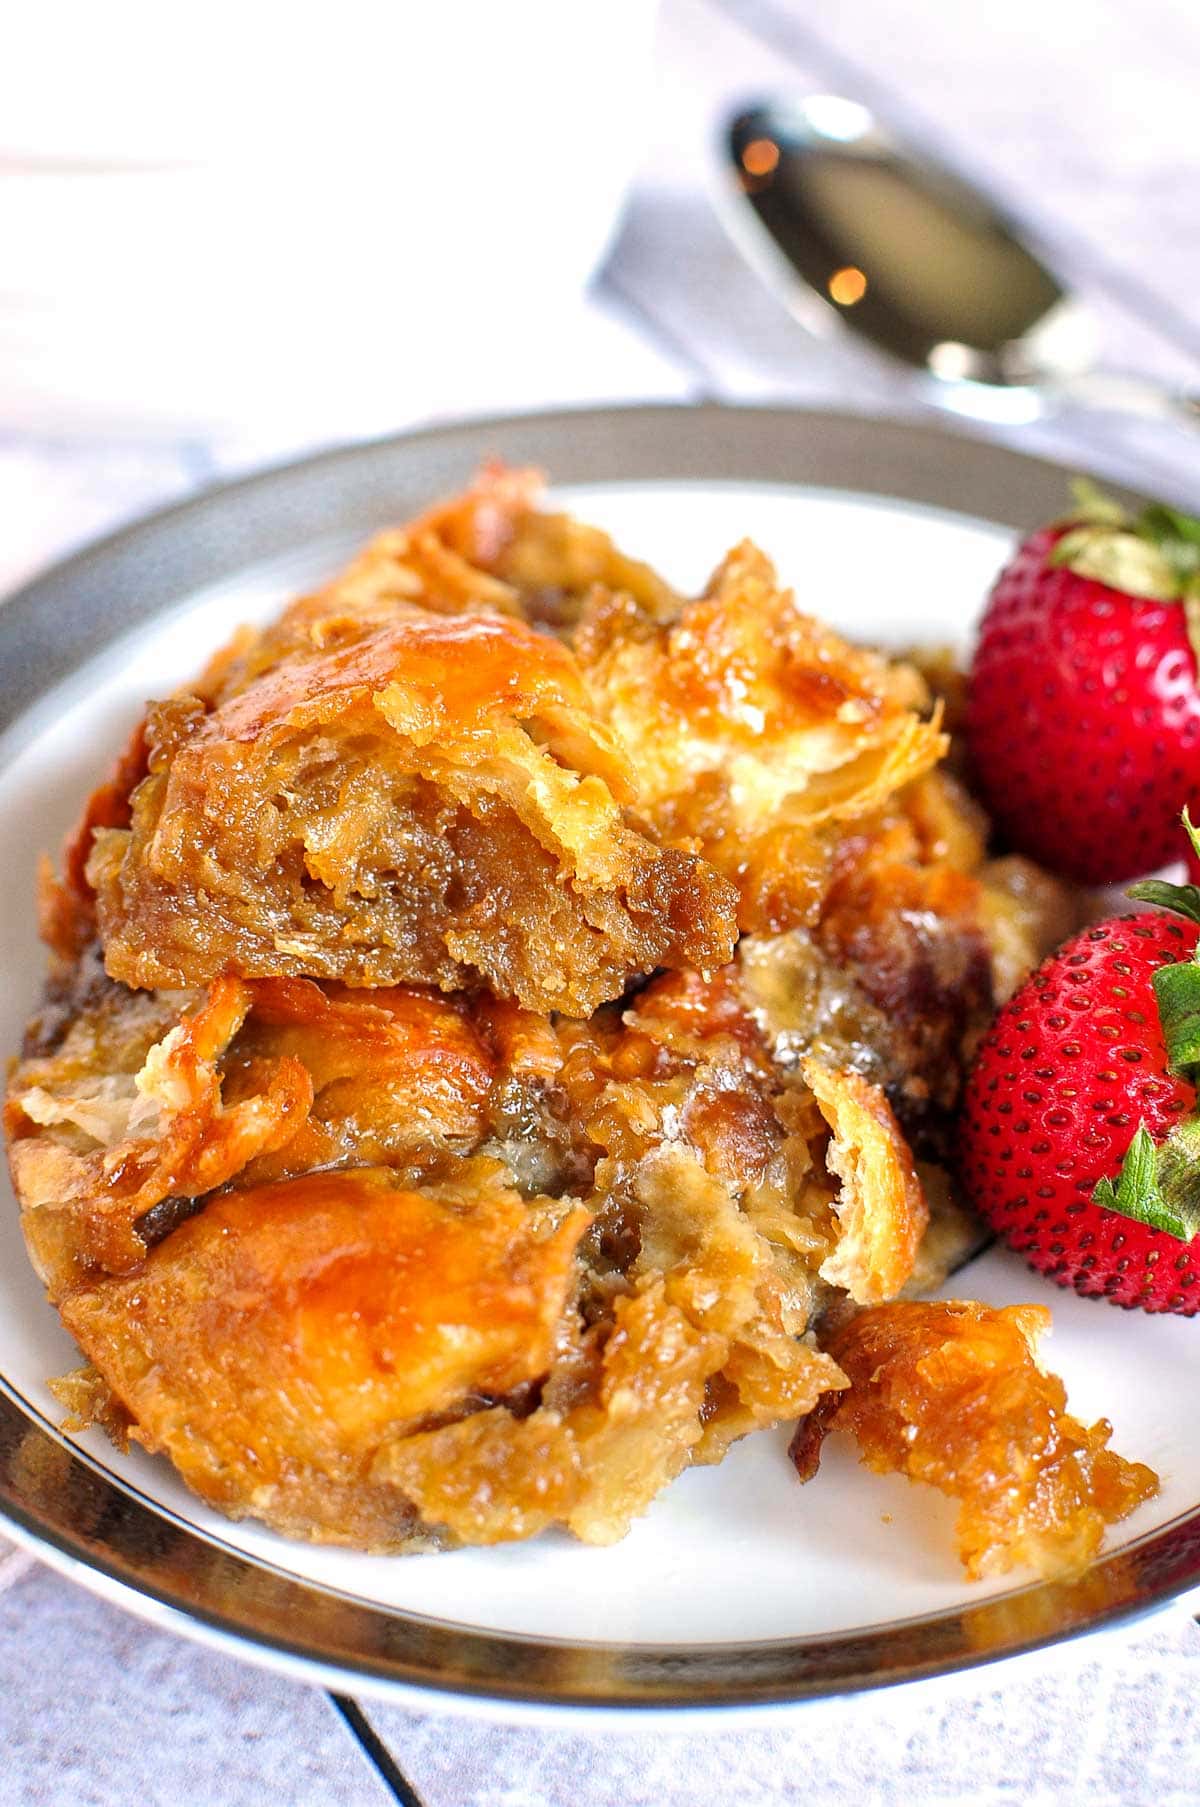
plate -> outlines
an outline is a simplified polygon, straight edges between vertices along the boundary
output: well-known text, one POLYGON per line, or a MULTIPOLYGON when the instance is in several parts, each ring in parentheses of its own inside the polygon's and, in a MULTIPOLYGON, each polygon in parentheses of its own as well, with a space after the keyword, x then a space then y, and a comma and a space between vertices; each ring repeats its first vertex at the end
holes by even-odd
MULTIPOLYGON (((0 1219, 0 1509, 53 1560, 140 1611, 279 1666, 356 1692, 434 1690, 458 1703, 690 1709, 789 1701, 913 1679, 1028 1650, 1151 1608, 1200 1580, 1200 1459, 1186 1374, 1197 1331, 1186 1321, 1130 1316, 1058 1292, 1004 1252, 986 1252, 948 1290, 995 1303, 1045 1299, 1055 1310, 1053 1357, 1080 1415, 1111 1417, 1118 1449, 1160 1471, 1163 1493, 1112 1538, 1098 1563, 1071 1584, 966 1583, 951 1549, 952 1507, 929 1490, 867 1474, 834 1438, 817 1482, 800 1490, 786 1460, 786 1432, 749 1437, 717 1468, 685 1472, 619 1545, 592 1550, 556 1535, 501 1548, 387 1559, 299 1544, 215 1516, 187 1492, 164 1460, 116 1453, 99 1431, 64 1439, 45 1380, 78 1360, 27 1265, 11 1198, 0 1219)), ((211 492, 127 530, 51 571, 0 610, 5 699, 0 708, 0 1042, 12 1049, 42 984, 31 902, 34 854, 56 844, 145 699, 185 679, 240 620, 258 619, 332 570, 369 533, 461 485, 484 456, 541 464, 555 476, 558 497, 685 586, 697 586, 730 543, 749 533, 773 554, 805 606, 851 634, 898 645, 928 639, 961 643, 1015 532, 1059 511, 1066 491, 1062 470, 947 430, 851 417, 762 410, 654 408, 488 422, 339 450, 211 492)))

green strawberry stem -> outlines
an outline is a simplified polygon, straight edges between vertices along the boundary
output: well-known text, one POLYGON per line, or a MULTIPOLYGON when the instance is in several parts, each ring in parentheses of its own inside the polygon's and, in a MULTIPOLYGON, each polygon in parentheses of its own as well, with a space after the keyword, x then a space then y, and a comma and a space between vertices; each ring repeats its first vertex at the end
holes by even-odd
POLYGON ((1200 520, 1160 503, 1150 503, 1136 518, 1085 478, 1071 484, 1077 507, 1060 523, 1065 529, 1049 556, 1050 565, 1061 566, 1134 597, 1182 603, 1187 636, 1200 670, 1200 520))
MULTIPOLYGON (((1116 1180, 1102 1179, 1093 1190, 1093 1202, 1189 1243, 1200 1230, 1200 1112, 1194 1111, 1156 1146, 1143 1121, 1132 1139, 1116 1180)), ((1195 958, 1162 966, 1152 978, 1170 1069, 1195 1085, 1200 1081, 1200 963, 1195 958)), ((1148 879, 1129 888, 1129 895, 1200 923, 1200 887, 1148 879)), ((1194 851, 1200 859, 1200 837, 1185 807, 1181 818, 1194 851)))
POLYGON ((1125 1156, 1117 1181, 1102 1179, 1094 1189, 1092 1202, 1189 1243, 1200 1230, 1200 1119, 1193 1115, 1177 1127, 1160 1146, 1155 1145, 1144 1123, 1140 1124, 1125 1156))
MULTIPOLYGON (((1200 1076, 1200 966, 1195 959, 1165 966, 1156 971, 1152 981, 1171 1070, 1195 1083, 1200 1076)), ((1131 886, 1127 895, 1200 923, 1200 887, 1191 884, 1179 885, 1151 878, 1131 886)), ((1195 855, 1200 859, 1200 832, 1193 826, 1186 806, 1180 816, 1195 855)))
POLYGON ((1200 1063, 1200 965, 1191 960, 1162 967, 1154 975, 1152 981, 1171 1070, 1194 1083, 1200 1063))

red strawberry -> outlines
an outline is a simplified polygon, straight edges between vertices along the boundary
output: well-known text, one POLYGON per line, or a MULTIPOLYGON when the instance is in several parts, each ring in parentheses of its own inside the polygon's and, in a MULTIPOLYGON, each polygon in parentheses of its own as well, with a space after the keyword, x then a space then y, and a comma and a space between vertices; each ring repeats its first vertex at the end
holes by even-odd
POLYGON ((1085 483, 1079 485, 1079 510, 1069 521, 1044 528, 1026 540, 996 581, 983 618, 969 682, 967 734, 980 790, 994 818, 1013 846, 1060 873, 1086 883, 1115 882, 1156 868, 1171 858, 1180 807, 1200 789, 1200 522, 1156 504, 1135 521, 1085 483))
POLYGON ((1200 1062, 1200 965, 1196 961, 1200 891, 1151 882, 1134 888, 1135 895, 1185 911, 1190 922, 1160 910, 1103 921, 1072 938, 1033 975, 998 1015, 977 1053, 965 1093, 960 1129, 960 1167, 964 1186, 984 1219, 1037 1269, 1083 1295, 1104 1295, 1118 1305, 1193 1315, 1200 1306, 1200 1150, 1200 1121, 1195 1080, 1200 1062))

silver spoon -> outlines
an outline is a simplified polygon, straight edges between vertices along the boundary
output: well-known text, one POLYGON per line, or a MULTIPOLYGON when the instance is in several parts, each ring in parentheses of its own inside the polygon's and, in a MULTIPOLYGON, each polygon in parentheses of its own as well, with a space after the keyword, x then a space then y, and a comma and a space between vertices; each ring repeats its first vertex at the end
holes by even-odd
POLYGON ((723 214, 732 236, 749 261, 805 327, 820 335, 847 329, 920 375, 926 399, 976 417, 1013 424, 1034 419, 1062 402, 1200 425, 1200 400, 1168 392, 1147 378, 1097 368, 1098 333, 1091 316, 1023 242, 1016 227, 989 200, 947 170, 894 140, 862 104, 836 95, 762 102, 739 111, 725 129, 721 150, 723 214))

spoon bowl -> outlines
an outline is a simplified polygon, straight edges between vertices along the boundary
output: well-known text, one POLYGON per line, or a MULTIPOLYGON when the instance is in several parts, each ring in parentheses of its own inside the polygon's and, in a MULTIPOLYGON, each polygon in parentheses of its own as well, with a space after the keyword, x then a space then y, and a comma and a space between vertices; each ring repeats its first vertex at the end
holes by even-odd
POLYGON ((743 253, 804 326, 820 335, 844 329, 919 375, 928 398, 957 411, 1010 422, 1032 418, 1065 401, 1197 422, 1196 405, 1141 378, 1096 370, 1098 333, 1088 311, 1029 247, 1016 224, 967 182, 891 136, 864 105, 843 96, 816 95, 763 101, 741 109, 725 126, 722 143, 726 223, 743 253))

